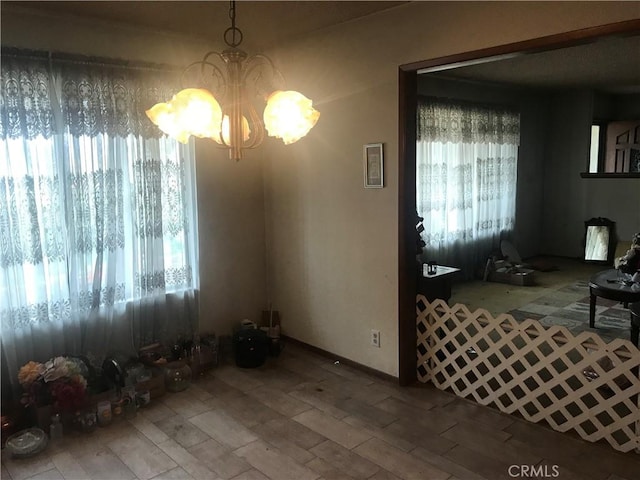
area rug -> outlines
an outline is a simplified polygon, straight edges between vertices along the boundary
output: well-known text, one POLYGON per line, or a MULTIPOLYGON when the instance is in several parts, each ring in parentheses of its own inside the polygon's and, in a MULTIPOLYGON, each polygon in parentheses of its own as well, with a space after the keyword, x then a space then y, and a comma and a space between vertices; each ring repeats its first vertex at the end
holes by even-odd
POLYGON ((596 332, 605 342, 617 338, 630 339, 630 313, 621 303, 599 297, 597 299, 596 307, 595 328, 589 328, 589 291, 588 282, 579 281, 538 298, 532 302, 509 312, 516 320, 535 319, 545 326, 562 325, 575 334, 585 331, 596 332))

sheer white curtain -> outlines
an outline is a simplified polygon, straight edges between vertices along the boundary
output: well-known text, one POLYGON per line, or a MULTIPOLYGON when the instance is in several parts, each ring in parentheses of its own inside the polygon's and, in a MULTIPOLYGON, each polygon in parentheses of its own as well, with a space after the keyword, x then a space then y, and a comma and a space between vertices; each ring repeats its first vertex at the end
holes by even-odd
POLYGON ((44 361, 55 355, 81 353, 98 362, 109 353, 131 353, 149 341, 172 341, 179 335, 190 336, 197 328, 198 249, 194 151, 191 145, 183 145, 159 135, 144 115, 144 109, 166 95, 174 84, 160 81, 158 71, 151 75, 123 68, 67 63, 57 64, 45 59, 3 55, 0 115, 0 315, 2 322, 2 360, 14 389, 18 388, 15 377, 20 366, 30 360, 44 361))
POLYGON ((471 278, 477 268, 483 265, 491 251, 499 247, 500 238, 512 231, 515 223, 517 159, 519 140, 519 114, 507 110, 459 103, 442 99, 421 98, 418 105, 417 166, 417 212, 423 219, 424 231, 421 235, 424 241, 423 260, 435 260, 442 264, 461 267, 466 277, 471 278))

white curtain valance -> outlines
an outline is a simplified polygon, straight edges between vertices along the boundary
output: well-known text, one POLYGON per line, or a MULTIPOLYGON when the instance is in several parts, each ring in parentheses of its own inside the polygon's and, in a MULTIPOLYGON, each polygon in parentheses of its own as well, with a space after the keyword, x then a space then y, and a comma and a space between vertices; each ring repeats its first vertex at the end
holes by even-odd
POLYGON ((417 140, 422 141, 449 143, 486 143, 519 145, 520 137, 520 116, 517 112, 498 106, 492 107, 470 104, 466 104, 446 99, 426 97, 421 97, 418 101, 417 126, 417 140))
POLYGON ((57 61, 41 54, 6 53, 2 53, 2 78, 0 82, 0 138, 21 138, 32 139, 39 135, 49 138, 55 133, 67 132, 76 137, 85 135, 93 137, 99 134, 122 137, 132 134, 146 138, 159 138, 162 133, 146 116, 145 111, 155 104, 168 98, 180 88, 178 74, 170 70, 147 70, 115 65, 94 64, 86 62, 57 61))

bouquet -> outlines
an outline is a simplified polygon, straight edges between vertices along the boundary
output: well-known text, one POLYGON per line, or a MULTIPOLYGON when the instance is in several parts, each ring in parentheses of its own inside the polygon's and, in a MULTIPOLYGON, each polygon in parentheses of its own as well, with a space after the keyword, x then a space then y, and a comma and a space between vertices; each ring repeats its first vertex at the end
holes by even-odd
POLYGON ((615 259, 614 265, 619 270, 630 275, 640 272, 640 231, 633 236, 630 249, 625 254, 625 255, 615 259))
POLYGON ((65 411, 72 412, 83 407, 85 403, 87 382, 85 377, 87 373, 87 368, 83 361, 75 357, 55 357, 44 363, 31 361, 20 368, 17 378, 25 391, 20 402, 26 406, 39 406, 52 405, 55 410, 61 412, 65 411))

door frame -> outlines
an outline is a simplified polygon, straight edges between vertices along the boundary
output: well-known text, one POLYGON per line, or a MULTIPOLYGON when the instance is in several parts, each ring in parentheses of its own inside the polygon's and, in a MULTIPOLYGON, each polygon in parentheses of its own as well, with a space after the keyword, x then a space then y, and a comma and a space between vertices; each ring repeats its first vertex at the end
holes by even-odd
POLYGON ((398 82, 399 88, 399 123, 398 222, 398 326, 399 348, 399 385, 411 385, 417 381, 416 330, 416 295, 417 291, 415 219, 416 209, 416 136, 417 83, 418 71, 447 67, 461 67, 488 60, 493 61, 589 43, 601 38, 617 35, 630 35, 640 33, 640 19, 626 21, 571 31, 528 40, 400 65, 398 82))

